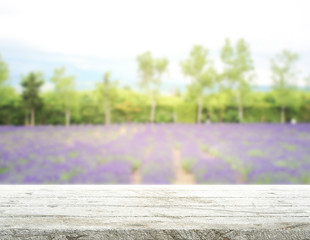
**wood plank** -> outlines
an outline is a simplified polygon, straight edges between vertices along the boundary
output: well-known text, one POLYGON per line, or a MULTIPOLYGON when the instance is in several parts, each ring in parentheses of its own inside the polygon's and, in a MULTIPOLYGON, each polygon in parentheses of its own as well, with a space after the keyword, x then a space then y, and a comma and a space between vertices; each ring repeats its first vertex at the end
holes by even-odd
POLYGON ((221 239, 225 240, 242 239, 310 239, 310 186, 306 185, 201 185, 188 186, 138 185, 133 186, 113 185, 0 185, 0 239, 114 239, 221 239))

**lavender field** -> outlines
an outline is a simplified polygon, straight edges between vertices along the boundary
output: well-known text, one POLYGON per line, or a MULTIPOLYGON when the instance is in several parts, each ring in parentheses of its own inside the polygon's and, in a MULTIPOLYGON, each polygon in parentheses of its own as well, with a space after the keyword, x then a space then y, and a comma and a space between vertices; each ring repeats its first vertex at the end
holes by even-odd
POLYGON ((0 127, 0 184, 67 184, 167 184, 180 183, 183 174, 192 177, 192 183, 201 184, 304 184, 310 183, 310 124, 211 124, 207 125, 173 124, 125 124, 121 125, 97 126, 80 126, 62 127, 52 126, 30 127, 0 127))

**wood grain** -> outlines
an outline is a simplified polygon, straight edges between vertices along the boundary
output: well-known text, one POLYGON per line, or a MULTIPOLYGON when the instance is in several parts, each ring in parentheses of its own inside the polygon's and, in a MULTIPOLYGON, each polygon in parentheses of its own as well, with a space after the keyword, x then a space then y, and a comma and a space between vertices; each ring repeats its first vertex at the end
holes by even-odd
POLYGON ((0 185, 0 239, 77 239, 81 240, 90 239, 215 239, 231 240, 240 239, 310 239, 310 186, 306 185, 182 185, 130 185, 126 186, 122 185, 0 185))

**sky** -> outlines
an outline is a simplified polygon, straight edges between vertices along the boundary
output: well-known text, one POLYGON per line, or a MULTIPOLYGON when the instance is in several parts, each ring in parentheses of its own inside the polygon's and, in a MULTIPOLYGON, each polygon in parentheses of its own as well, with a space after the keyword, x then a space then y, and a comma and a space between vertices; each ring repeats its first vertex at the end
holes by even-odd
POLYGON ((302 86, 302 80, 305 76, 310 74, 310 0, 296 0, 292 1, 284 0, 233 0, 202 1, 194 0, 185 1, 179 0, 126 0, 101 1, 89 0, 85 1, 57 0, 29 0, 25 1, 9 0, 0 0, 0 52, 4 61, 9 64, 10 74, 9 84, 19 89, 20 77, 31 71, 41 71, 45 73, 46 84, 43 89, 48 90, 53 87, 49 80, 55 68, 65 66, 68 74, 76 75, 77 89, 93 89, 97 81, 102 81, 104 72, 111 71, 113 80, 118 81, 121 86, 129 86, 136 89, 139 81, 136 58, 140 54, 150 50, 154 58, 165 57, 169 60, 168 73, 163 77, 162 92, 170 93, 179 88, 184 90, 191 80, 183 76, 179 63, 187 58, 192 47, 196 44, 202 45, 210 51, 210 57, 214 62, 215 67, 221 69, 220 58, 220 51, 227 37, 234 43, 240 38, 244 38, 249 45, 255 67, 255 85, 260 86, 271 85, 270 59, 284 49, 288 49, 298 54, 299 58, 296 68, 299 72, 298 84, 302 86))

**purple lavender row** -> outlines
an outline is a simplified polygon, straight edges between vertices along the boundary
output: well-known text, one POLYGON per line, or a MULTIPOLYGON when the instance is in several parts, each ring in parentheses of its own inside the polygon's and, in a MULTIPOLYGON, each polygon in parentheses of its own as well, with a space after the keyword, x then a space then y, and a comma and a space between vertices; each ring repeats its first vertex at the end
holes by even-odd
POLYGON ((174 177, 174 172, 171 153, 174 148, 179 148, 181 152, 183 167, 194 174, 198 183, 310 183, 310 124, 287 125, 271 124, 227 124, 193 125, 186 124, 170 125, 129 124, 125 125, 95 126, 49 127, 0 127, 0 183, 131 183, 131 176, 134 169, 140 168, 142 183, 170 183, 174 177))
POLYGON ((122 153, 121 148, 129 144, 124 139, 122 144, 119 140, 117 143, 119 147, 115 148, 118 137, 114 135, 119 132, 120 126, 99 127, 87 126, 71 128, 52 127, 21 128, 13 132, 9 135, 3 133, 0 142, 0 162, 1 166, 0 175, 0 181, 3 183, 130 183, 130 179, 132 168, 132 164, 126 156, 126 149, 122 153))
POLYGON ((173 181, 174 177, 174 168, 172 156, 172 152, 171 143, 169 140, 167 135, 169 131, 167 125, 163 124, 159 125, 148 125, 146 134, 148 136, 146 140, 148 144, 146 145, 147 149, 146 155, 141 166, 142 184, 169 184, 173 181))

